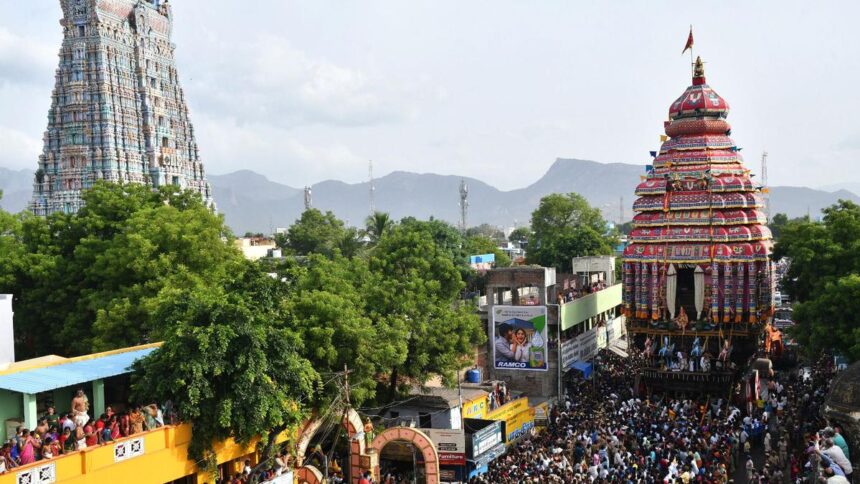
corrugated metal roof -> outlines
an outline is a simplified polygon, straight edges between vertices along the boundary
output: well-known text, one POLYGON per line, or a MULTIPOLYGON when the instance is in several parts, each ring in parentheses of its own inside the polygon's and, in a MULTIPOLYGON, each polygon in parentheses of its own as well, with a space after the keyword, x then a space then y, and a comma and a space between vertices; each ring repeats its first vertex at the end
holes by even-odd
POLYGON ((154 351, 155 347, 150 347, 131 351, 111 354, 39 368, 29 369, 0 376, 0 388, 17 392, 34 394, 51 390, 75 385, 122 374, 129 373, 132 363, 154 351))

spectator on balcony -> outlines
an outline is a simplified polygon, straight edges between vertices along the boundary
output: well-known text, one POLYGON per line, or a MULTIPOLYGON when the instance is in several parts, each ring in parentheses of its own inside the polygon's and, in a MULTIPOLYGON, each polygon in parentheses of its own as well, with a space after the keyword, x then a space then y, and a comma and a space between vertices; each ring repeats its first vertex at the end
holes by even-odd
POLYGON ((61 453, 60 447, 58 442, 50 437, 47 437, 44 442, 42 446, 42 459, 50 459, 57 456, 61 453))
POLYGON ((116 414, 110 415, 109 424, 110 440, 116 440, 122 437, 120 430, 119 420, 116 414))
POLYGON ((39 446, 36 439, 35 432, 30 432, 26 429, 23 430, 23 443, 21 446, 20 461, 21 465, 24 465, 32 463, 36 461, 36 455, 39 446))
POLYGON ((68 453, 76 451, 76 444, 75 439, 72 435, 70 428, 64 428, 63 432, 59 438, 61 446, 63 453, 68 453))
POLYGON ((102 414, 93 424, 95 434, 97 438, 97 443, 100 444, 104 443, 104 430, 106 426, 105 423, 106 415, 102 414))
POLYGON ((87 397, 83 390, 79 389, 76 393, 76 395, 71 402, 71 410, 74 416, 76 425, 81 426, 86 424, 90 418, 88 414, 89 406, 89 402, 87 397))
POLYGON ((95 428, 92 422, 87 422, 83 429, 85 435, 86 445, 87 447, 91 447, 95 446, 99 444, 99 438, 95 428))
POLYGON ((141 406, 136 404, 132 412, 129 416, 131 429, 131 434, 134 434, 143 432, 145 418, 141 411, 141 406))
POLYGON ((130 416, 127 410, 121 413, 118 418, 119 428, 119 432, 122 437, 127 437, 125 436, 131 435, 131 429, 130 416))
POLYGON ((74 433, 77 426, 74 421, 72 413, 68 413, 61 422, 60 427, 63 431, 67 429, 74 433))
POLYGON ((46 419, 49 425, 58 426, 59 422, 59 415, 55 411, 55 407, 49 406, 46 413, 42 418, 46 419))

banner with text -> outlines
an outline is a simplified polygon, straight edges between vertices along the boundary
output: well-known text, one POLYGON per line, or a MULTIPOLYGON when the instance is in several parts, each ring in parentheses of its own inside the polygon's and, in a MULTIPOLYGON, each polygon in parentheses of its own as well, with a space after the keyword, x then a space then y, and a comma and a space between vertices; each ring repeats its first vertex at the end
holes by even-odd
POLYGON ((494 306, 491 318, 491 323, 494 330, 494 365, 496 369, 504 369, 538 371, 548 371, 547 352, 547 306, 494 306))
POLYGON ((460 466, 465 465, 466 446, 465 445, 465 435, 463 430, 439 429, 428 429, 422 428, 421 431, 428 435, 432 441, 437 451, 440 465, 460 466))

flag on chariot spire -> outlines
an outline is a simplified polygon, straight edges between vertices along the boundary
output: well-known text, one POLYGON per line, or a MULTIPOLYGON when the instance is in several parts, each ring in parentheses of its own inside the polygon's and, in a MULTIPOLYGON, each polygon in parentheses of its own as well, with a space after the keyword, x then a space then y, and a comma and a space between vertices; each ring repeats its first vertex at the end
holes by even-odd
POLYGON ((687 50, 692 49, 692 48, 694 44, 694 40, 692 30, 692 26, 691 26, 687 41, 684 49, 682 52, 683 55, 687 50))

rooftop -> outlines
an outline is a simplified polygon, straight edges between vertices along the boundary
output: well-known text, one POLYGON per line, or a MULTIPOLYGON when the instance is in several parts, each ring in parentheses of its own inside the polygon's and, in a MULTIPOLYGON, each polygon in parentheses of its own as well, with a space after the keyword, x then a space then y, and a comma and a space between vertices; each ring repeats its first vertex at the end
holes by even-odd
POLYGON ((0 372, 0 388, 21 393, 34 394, 128 373, 132 364, 137 360, 149 354, 161 345, 160 343, 149 344, 72 358, 64 358, 54 355, 13 363, 0 372))

